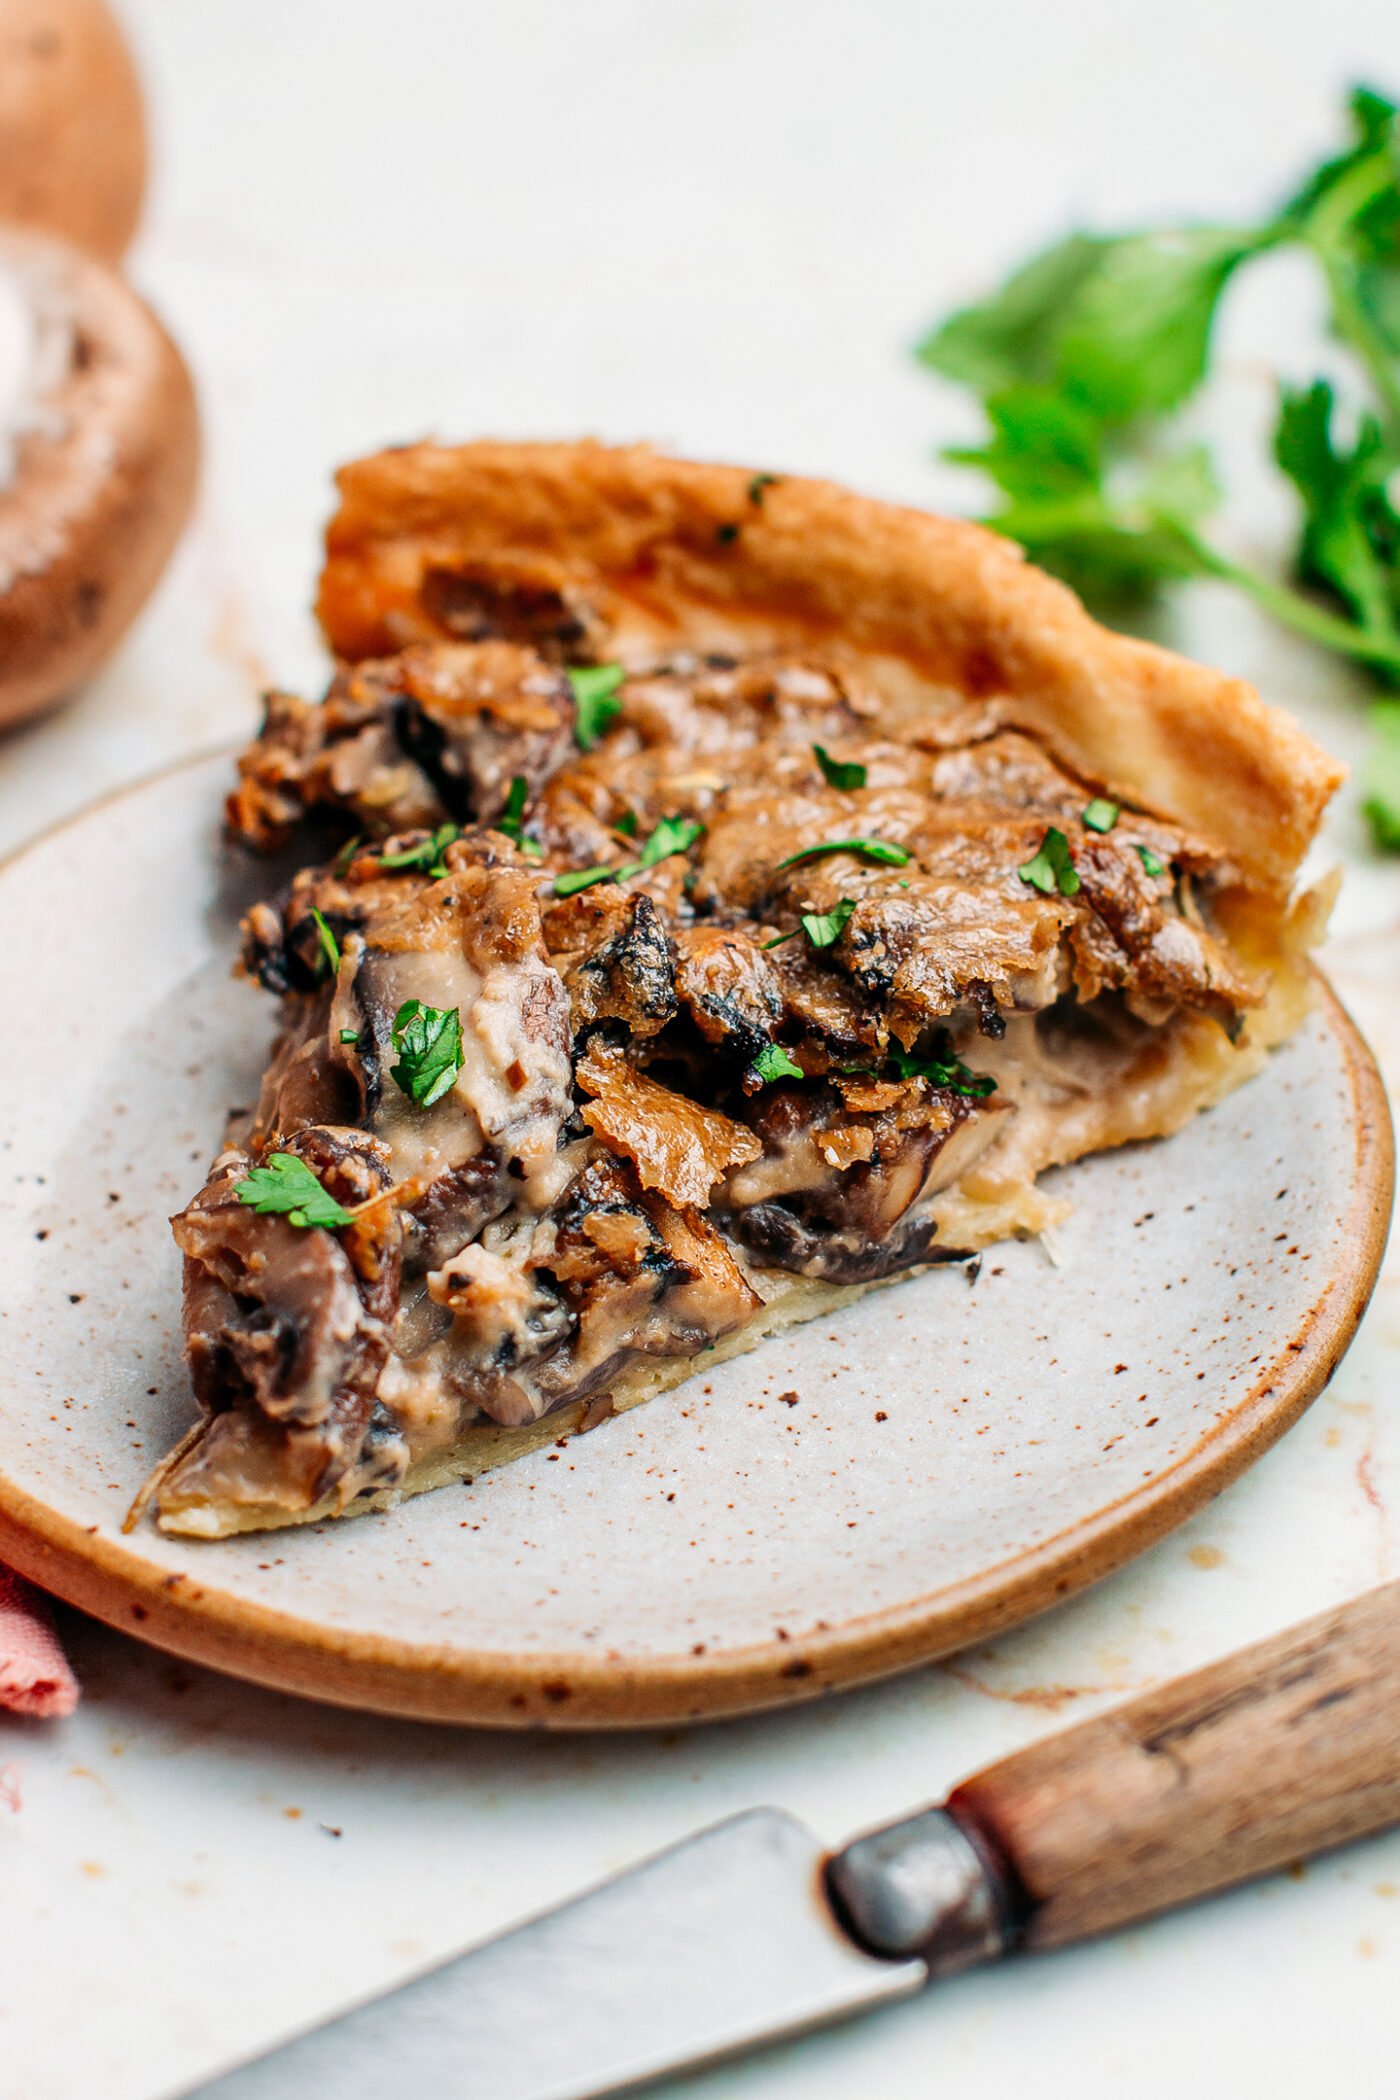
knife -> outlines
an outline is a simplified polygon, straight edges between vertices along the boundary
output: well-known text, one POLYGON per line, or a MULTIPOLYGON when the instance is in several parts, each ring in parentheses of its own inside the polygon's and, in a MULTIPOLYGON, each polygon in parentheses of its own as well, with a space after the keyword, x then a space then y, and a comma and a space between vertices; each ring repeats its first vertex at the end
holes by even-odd
POLYGON ((1095 1936, 1400 1821, 1400 1583, 1395 1583, 1011 1755, 957 1787, 945 1802, 860 1837, 830 1856, 799 1820, 774 1807, 739 1814, 671 1847, 577 1898, 199 2088, 199 2100, 279 2100, 334 2091, 337 2100, 381 2100, 387 2085, 422 2100, 592 2100, 874 2008, 976 1964, 1095 1936))

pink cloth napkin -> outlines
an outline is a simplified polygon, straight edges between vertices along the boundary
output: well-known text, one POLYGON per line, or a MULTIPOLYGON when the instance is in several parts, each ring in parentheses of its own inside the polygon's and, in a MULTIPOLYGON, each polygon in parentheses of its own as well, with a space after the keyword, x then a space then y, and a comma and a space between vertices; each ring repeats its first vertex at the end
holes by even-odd
POLYGON ((62 1718, 72 1713, 79 1697, 77 1683, 56 1637, 47 1608, 38 1592, 0 1564, 0 1708, 36 1718, 62 1718))

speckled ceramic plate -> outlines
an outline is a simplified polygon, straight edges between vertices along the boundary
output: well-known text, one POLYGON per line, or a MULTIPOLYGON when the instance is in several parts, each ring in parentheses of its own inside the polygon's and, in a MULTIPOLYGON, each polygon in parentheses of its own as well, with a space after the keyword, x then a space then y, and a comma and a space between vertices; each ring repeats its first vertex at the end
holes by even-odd
POLYGON ((267 1005, 227 975, 239 907, 215 841, 226 756, 171 772, 78 818, 0 870, 4 997, 0 1021, 0 1556, 82 1608, 166 1648, 264 1682, 371 1709, 498 1725, 621 1725, 718 1715, 815 1694, 934 1657, 1039 1610, 1140 1552, 1258 1457, 1321 1389, 1349 1340, 1376 1276, 1390 1207, 1393 1143, 1372 1057, 1331 995, 1260 1078, 1173 1140, 1089 1161, 1062 1177, 1075 1205, 1056 1268, 1031 1244, 905 1283, 757 1349, 585 1438, 376 1517, 206 1545, 119 1528, 136 1487, 192 1416, 180 1351, 178 1261, 164 1221, 199 1181, 229 1105, 249 1099, 267 1041, 267 1005))

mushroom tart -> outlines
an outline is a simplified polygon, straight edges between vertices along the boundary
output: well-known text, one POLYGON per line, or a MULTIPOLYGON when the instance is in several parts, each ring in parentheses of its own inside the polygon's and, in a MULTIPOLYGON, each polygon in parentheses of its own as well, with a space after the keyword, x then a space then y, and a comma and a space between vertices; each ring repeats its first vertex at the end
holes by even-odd
POLYGON ((257 1107, 232 1128, 204 1187, 175 1219, 198 1422, 150 1485, 164 1529, 207 1537, 374 1509, 597 1424, 777 1329, 925 1266, 1053 1227, 1067 1200, 1040 1187, 1044 1170, 1103 1148, 1166 1135, 1248 1078, 1309 1008, 1308 950, 1325 912, 1294 880, 1340 769, 1247 686, 1096 626, 1073 597, 989 533, 795 478, 588 445, 475 445, 390 451, 343 470, 318 608, 340 666, 321 704, 274 693, 229 801, 231 835, 259 853, 299 842, 307 865, 245 920, 242 970, 281 1001, 281 1025, 257 1107))

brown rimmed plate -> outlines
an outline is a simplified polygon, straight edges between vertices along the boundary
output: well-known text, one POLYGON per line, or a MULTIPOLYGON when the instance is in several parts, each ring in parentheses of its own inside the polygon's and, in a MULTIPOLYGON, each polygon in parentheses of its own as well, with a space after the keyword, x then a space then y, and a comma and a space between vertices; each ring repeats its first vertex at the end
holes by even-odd
POLYGON ((1257 1080, 1171 1141, 1090 1160, 1060 1178, 1076 1208, 1051 1261, 1029 1243, 899 1285, 722 1365, 591 1435, 379 1516, 203 1545, 120 1524, 142 1477, 193 1417, 179 1340, 179 1266, 165 1220, 199 1182, 229 1106, 249 1099, 268 1040, 267 1003, 228 977, 239 898, 217 848, 218 805, 229 771, 222 754, 169 772, 76 818, 0 869, 5 991, 0 1023, 0 1393, 0 1556, 74 1604, 161 1647, 257 1681, 366 1709, 488 1725, 636 1725, 733 1714, 872 1679, 993 1634, 1120 1566, 1213 1496, 1281 1434, 1322 1388, 1349 1341, 1374 1283, 1390 1214, 1394 1154, 1385 1097, 1371 1055, 1332 994, 1257 1080))

